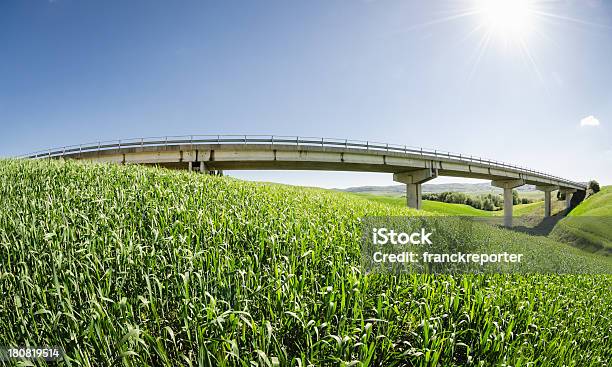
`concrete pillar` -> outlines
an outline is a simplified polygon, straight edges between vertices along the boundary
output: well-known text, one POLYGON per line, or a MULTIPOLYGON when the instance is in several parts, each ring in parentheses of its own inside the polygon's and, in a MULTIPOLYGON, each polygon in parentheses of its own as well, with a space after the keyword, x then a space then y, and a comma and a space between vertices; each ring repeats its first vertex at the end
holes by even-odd
POLYGON ((422 184, 436 177, 437 177, 437 169, 426 168, 428 169, 421 169, 407 172, 395 173, 393 177, 394 181, 406 184, 406 202, 408 207, 416 209, 422 209, 422 184))
POLYGON ((406 202, 408 207, 418 209, 418 210, 422 209, 422 188, 420 183, 414 184, 406 184, 406 202))
POLYGON ((573 194, 573 193, 577 191, 576 189, 565 188, 561 188, 563 189, 560 189, 560 192, 564 193, 566 198, 566 209, 570 209, 571 205, 571 201, 573 194))
POLYGON ((193 164, 190 160, 188 163, 188 171, 190 171, 191 173, 193 166, 192 168, 193 164))
POLYGON ((552 209, 551 192, 559 189, 559 187, 554 185, 538 185, 537 184, 536 189, 544 192, 544 217, 550 217, 551 215, 552 209))
POLYGON ((216 175, 222 175, 222 171, 216 170, 210 170, 206 165, 204 161, 200 161, 199 164, 199 172, 203 174, 216 175))
POLYGON ((199 164, 199 169, 200 173, 205 174, 215 175, 215 171, 211 171, 206 165, 204 161, 200 161, 199 164))
POLYGON ((495 180, 491 182, 492 186, 502 188, 504 191, 504 227, 512 227, 513 212, 512 193, 512 189, 521 186, 525 184, 525 181, 522 179, 517 179, 513 180, 495 180))
POLYGON ((504 226, 507 227, 512 227, 513 211, 513 199, 512 194, 513 188, 503 188, 504 209, 504 226))
POLYGON ((508 189, 504 188, 504 226, 509 228, 512 227, 513 217, 512 191, 512 187, 508 189))
POLYGON ((551 192, 549 191, 545 191, 544 194, 544 217, 550 217, 551 215, 552 208, 551 199, 551 192))

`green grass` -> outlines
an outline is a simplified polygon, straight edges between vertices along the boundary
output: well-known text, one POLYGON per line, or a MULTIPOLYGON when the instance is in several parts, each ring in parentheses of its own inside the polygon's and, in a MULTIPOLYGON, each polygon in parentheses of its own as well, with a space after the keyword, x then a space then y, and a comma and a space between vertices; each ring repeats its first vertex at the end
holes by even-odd
MULTIPOLYGON (((531 215, 539 210, 541 206, 542 214, 543 212, 544 207, 543 202, 533 202, 535 203, 513 205, 513 214, 514 216, 518 216, 531 215)), ((504 211, 500 211, 499 210, 498 215, 502 215, 504 211)))
POLYGON ((570 212, 568 216, 558 223, 553 232, 552 237, 558 240, 573 244, 581 248, 594 252, 612 255, 612 186, 602 187, 601 191, 585 200, 570 212))
MULTIPOLYGON (((422 215, 406 208, 330 191, 243 182, 234 179, 142 167, 11 160, 0 162, 0 295, 0 345, 59 345, 65 347, 70 361, 59 365, 84 366, 192 366, 303 366, 314 365, 437 366, 470 365, 607 366, 612 350, 609 334, 612 327, 612 275, 492 275, 364 274, 360 268, 360 218, 366 215, 422 215)), ((582 264, 584 271, 610 268, 606 259, 542 238, 491 228, 486 234, 498 243, 527 244, 543 259, 582 264)))
POLYGON ((612 216, 612 186, 603 186, 601 191, 591 196, 585 200, 570 212, 569 217, 588 216, 594 217, 597 216, 612 216))
POLYGON ((543 201, 544 199, 544 193, 541 191, 519 191, 519 197, 521 198, 525 198, 529 199, 533 201, 543 201))
MULTIPOLYGON (((427 200, 423 200, 423 210, 427 212, 446 215, 480 216, 481 217, 493 215, 493 212, 480 210, 467 205, 459 204, 451 204, 440 202, 427 200)), ((359 197, 364 198, 371 201, 384 204, 395 207, 404 208, 406 207, 406 197, 386 196, 371 194, 350 194, 359 197)))
MULTIPOLYGON (((526 204, 522 204, 514 205, 513 210, 513 215, 518 217, 523 216, 529 216, 544 217, 544 202, 542 201, 532 203, 526 204)), ((556 200, 554 197, 551 203, 551 212, 553 216, 559 213, 564 211, 566 207, 565 201, 556 200)), ((496 211, 494 215, 503 215, 503 211, 496 211)))
POLYGON ((452 204, 434 201, 424 200, 423 203, 423 210, 434 213, 446 215, 474 216, 481 217, 485 217, 492 216, 494 212, 477 209, 467 205, 463 204, 452 204))
POLYGON ((353 200, 361 198, 373 202, 384 204, 384 205, 399 208, 406 208, 406 201, 405 197, 392 196, 372 194, 360 193, 350 194, 344 194, 354 196, 353 200))
MULTIPOLYGON (((453 215, 483 217, 498 216, 503 216, 503 211, 488 211, 477 209, 465 204, 453 204, 427 200, 423 200, 423 211, 445 215, 453 215)), ((406 201, 405 197, 390 196, 386 196, 371 194, 352 194, 375 202, 393 206, 402 207, 406 207, 406 201)), ((519 216, 538 215, 543 217, 544 211, 543 202, 534 202, 536 203, 514 205, 513 210, 513 216, 519 216)), ((565 204, 562 202, 554 200, 553 203, 554 208, 553 213, 561 211, 565 204)))

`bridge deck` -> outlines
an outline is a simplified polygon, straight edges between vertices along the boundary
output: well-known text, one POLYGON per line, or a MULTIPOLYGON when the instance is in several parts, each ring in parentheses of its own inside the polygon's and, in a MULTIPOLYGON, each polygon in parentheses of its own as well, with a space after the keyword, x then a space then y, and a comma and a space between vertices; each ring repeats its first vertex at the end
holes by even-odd
POLYGON ((567 189, 586 190, 585 184, 529 169, 497 161, 447 152, 380 143, 338 139, 260 136, 190 136, 186 137, 145 138, 103 142, 66 147, 29 154, 26 158, 65 158, 129 164, 152 164, 173 168, 189 168, 189 161, 196 169, 202 161, 208 170, 234 170, 257 169, 354 171, 400 173, 423 169, 434 169, 438 175, 498 180, 523 180, 527 184, 551 186, 567 189))

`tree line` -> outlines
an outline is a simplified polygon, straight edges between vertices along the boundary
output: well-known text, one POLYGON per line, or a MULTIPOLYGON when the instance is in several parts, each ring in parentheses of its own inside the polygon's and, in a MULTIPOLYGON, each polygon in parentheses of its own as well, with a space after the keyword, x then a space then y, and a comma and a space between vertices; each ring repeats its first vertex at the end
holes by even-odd
MULTIPOLYGON (((492 211, 501 210, 503 207, 503 196, 498 194, 491 193, 479 195, 473 195, 457 192, 443 192, 439 193, 426 193, 421 196, 425 200, 437 201, 441 202, 457 204, 465 204, 480 210, 492 211)), ((520 198, 517 190, 512 190, 513 201, 513 205, 533 203, 533 200, 526 198, 520 198)))

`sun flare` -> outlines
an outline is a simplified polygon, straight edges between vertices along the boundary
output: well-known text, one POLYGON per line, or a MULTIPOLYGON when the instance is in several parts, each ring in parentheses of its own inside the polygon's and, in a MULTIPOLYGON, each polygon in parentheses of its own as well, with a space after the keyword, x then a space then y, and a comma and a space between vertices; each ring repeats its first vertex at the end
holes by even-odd
POLYGON ((479 0, 476 5, 476 12, 481 16, 481 26, 493 35, 509 40, 520 40, 525 38, 532 31, 535 11, 531 0, 479 0))
POLYGON ((544 78, 538 63, 538 53, 542 53, 541 48, 555 42, 555 34, 560 26, 566 26, 570 24, 574 27, 590 27, 610 30, 610 25, 590 21, 569 15, 567 11, 568 6, 567 2, 552 0, 455 0, 448 8, 441 12, 442 16, 411 27, 415 29, 453 22, 469 24, 464 34, 458 34, 456 45, 462 45, 470 41, 474 41, 475 47, 471 56, 472 64, 468 79, 469 81, 477 73, 482 59, 491 51, 499 51, 498 55, 508 56, 508 60, 514 60, 514 55, 520 55, 522 59, 532 70, 543 84, 544 78))

